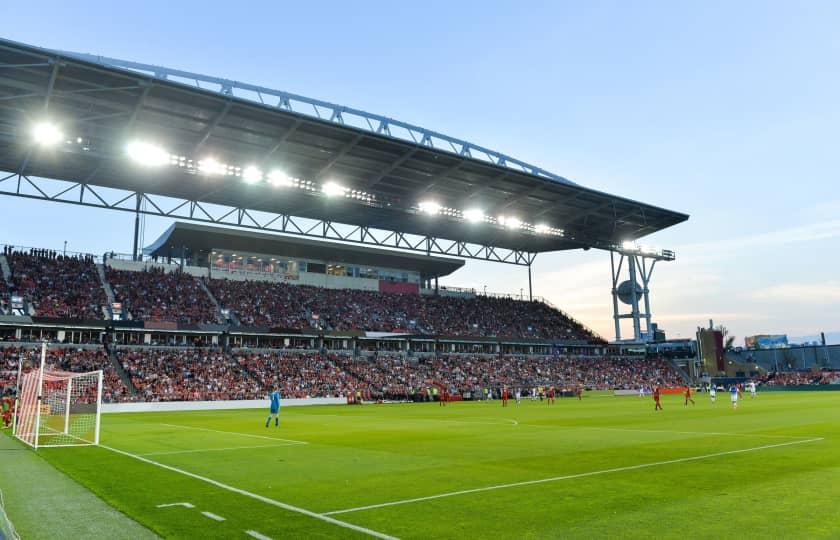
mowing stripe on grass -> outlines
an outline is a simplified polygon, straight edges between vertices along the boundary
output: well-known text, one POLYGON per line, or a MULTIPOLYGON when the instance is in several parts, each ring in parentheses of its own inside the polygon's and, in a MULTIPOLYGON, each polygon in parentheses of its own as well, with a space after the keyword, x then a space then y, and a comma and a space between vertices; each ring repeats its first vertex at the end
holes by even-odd
POLYGON ((286 443, 284 444, 264 445, 244 446, 219 448, 199 449, 154 452, 139 454, 141 456, 173 455, 181 454, 210 452, 221 451, 228 451, 248 449, 271 448, 293 446, 298 446, 298 443, 286 443))
POLYGON ((160 425, 184 429, 188 429, 212 432, 216 433, 263 439, 278 441, 282 441, 295 444, 310 444, 305 441, 294 440, 275 437, 235 432, 225 431, 186 425, 178 425, 165 423, 161 423, 160 425))
POLYGON ((208 483, 222 489, 248 497, 289 511, 298 513, 345 528, 385 540, 398 540, 397 538, 379 532, 346 522, 302 508, 291 505, 220 482, 191 472, 155 461, 126 451, 100 444, 101 448, 174 472, 208 483))
POLYGON ((722 456, 751 452, 775 448, 821 441, 825 439, 821 438, 814 438, 736 450, 721 452, 629 466, 608 469, 540 479, 483 487, 395 501, 327 512, 322 513, 326 516, 407 504, 455 496, 497 490, 508 488, 540 484, 627 471, 685 462, 701 460, 722 456))

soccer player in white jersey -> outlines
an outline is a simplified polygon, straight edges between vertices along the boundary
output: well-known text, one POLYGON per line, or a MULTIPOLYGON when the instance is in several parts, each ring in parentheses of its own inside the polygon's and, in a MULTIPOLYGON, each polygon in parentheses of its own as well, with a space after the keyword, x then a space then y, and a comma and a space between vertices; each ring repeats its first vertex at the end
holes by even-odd
POLYGON ((515 391, 515 397, 517 405, 519 405, 521 402, 521 389, 517 387, 515 391))
POLYGON ((733 384, 730 388, 730 393, 733 409, 737 409, 738 401, 739 390, 737 386, 733 384))
POLYGON ((712 383, 709 388, 709 393, 711 402, 714 403, 716 400, 716 384, 712 383))
POLYGON ((751 398, 751 399, 756 397, 756 385, 754 381, 750 381, 748 385, 748 388, 750 392, 751 398))
POLYGON ((640 386, 639 389, 638 397, 640 398, 644 398, 645 396, 645 390, 643 386, 640 386))

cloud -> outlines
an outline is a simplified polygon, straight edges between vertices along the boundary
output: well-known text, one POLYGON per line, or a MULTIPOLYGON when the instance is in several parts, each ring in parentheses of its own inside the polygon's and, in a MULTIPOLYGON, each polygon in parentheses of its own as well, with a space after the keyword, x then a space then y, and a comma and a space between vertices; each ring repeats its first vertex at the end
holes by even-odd
POLYGON ((682 254, 691 257, 718 257, 726 255, 732 252, 742 252, 750 248, 785 245, 786 244, 808 242, 840 237, 840 220, 835 219, 761 233, 730 238, 722 238, 715 241, 687 244, 680 247, 678 255, 682 254))
POLYGON ((782 301, 822 305, 827 304, 835 304, 840 301, 840 281, 829 281, 821 283, 785 283, 756 290, 752 294, 753 299, 764 301, 782 301))

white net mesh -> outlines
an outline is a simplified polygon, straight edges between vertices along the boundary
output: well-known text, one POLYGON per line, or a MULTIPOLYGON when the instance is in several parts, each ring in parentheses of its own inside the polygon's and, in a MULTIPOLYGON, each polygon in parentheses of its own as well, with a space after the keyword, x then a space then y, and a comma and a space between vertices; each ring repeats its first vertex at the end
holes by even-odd
POLYGON ((15 433, 17 437, 35 447, 98 444, 98 417, 101 395, 101 372, 78 373, 44 370, 42 377, 40 369, 35 369, 21 376, 20 410, 15 433), (40 400, 38 391, 40 386, 40 400))

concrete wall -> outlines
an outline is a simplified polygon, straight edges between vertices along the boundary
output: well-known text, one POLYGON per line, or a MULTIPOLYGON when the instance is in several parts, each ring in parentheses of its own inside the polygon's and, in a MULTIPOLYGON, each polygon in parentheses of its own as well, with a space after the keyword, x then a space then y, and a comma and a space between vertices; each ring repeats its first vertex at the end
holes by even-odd
MULTIPOLYGON (((268 409, 268 398, 260 400, 197 401, 161 402, 115 403, 102 403, 102 413, 156 412, 163 412, 213 410, 244 409, 268 409)), ((281 400, 281 414, 284 407, 323 405, 343 405, 347 403, 346 397, 337 398, 298 398, 281 400)))

